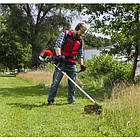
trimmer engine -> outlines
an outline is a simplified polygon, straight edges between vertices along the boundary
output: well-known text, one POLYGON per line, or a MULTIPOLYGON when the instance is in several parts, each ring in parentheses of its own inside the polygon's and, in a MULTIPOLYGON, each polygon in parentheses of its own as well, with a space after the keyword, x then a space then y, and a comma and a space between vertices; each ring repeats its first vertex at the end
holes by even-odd
POLYGON ((47 64, 47 62, 51 62, 52 58, 53 60, 53 55, 51 51, 49 50, 43 50, 40 54, 39 59, 44 62, 44 60, 47 64))

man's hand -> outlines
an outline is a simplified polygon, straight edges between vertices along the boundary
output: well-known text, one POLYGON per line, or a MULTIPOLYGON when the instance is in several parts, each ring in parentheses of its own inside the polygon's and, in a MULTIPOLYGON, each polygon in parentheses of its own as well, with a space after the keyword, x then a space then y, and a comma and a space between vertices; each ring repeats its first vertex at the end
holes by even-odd
POLYGON ((82 65, 80 66, 81 70, 80 69, 81 72, 86 70, 86 66, 82 65))
POLYGON ((62 63, 65 61, 65 56, 64 55, 60 55, 58 56, 57 57, 57 62, 62 63))
POLYGON ((60 56, 56 56, 55 62, 58 67, 62 70, 63 70, 65 63, 63 63, 65 60, 65 56, 63 55, 58 55, 60 56))

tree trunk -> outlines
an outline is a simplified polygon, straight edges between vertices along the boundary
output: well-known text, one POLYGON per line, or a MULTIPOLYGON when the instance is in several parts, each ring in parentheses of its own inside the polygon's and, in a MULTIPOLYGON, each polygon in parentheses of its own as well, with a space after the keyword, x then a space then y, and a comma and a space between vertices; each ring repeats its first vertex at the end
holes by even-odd
POLYGON ((135 15, 135 21, 137 24, 135 35, 135 40, 134 38, 135 44, 135 48, 134 61, 132 70, 131 75, 131 79, 134 80, 136 70, 137 66, 137 65, 138 59, 137 61, 139 53, 139 47, 140 44, 139 41, 140 43, 139 39, 140 41, 139 37, 140 32, 139 21, 139 10, 138 12, 139 6, 138 4, 138 8, 136 12, 135 15))
POLYGON ((138 55, 135 54, 134 59, 133 66, 131 74, 131 79, 134 80, 136 70, 137 66, 137 61, 138 55))
POLYGON ((37 69, 38 65, 38 58, 40 50, 40 48, 38 47, 40 47, 37 43, 38 34, 38 30, 37 26, 33 26, 33 24, 31 30, 32 37, 31 41, 32 49, 32 55, 31 64, 31 68, 37 69))
POLYGON ((38 64, 37 59, 38 61, 38 47, 36 43, 36 38, 35 40, 31 42, 32 48, 32 55, 31 64, 31 68, 37 69, 38 64))

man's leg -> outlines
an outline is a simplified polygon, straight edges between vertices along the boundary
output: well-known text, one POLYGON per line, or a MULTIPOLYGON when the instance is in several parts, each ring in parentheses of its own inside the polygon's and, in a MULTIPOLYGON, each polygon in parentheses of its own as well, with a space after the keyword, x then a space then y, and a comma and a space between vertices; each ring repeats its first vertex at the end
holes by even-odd
POLYGON ((54 98, 55 98, 57 92, 58 86, 63 76, 62 72, 60 71, 56 68, 53 75, 53 79, 50 90, 48 99, 48 103, 52 102, 53 103, 54 102, 54 98))
MULTIPOLYGON (((75 103, 75 86, 68 78, 68 103, 71 104, 75 103)), ((76 73, 75 69, 76 69, 74 65, 74 71, 71 71, 67 72, 68 76, 75 82, 76 82, 76 73)))

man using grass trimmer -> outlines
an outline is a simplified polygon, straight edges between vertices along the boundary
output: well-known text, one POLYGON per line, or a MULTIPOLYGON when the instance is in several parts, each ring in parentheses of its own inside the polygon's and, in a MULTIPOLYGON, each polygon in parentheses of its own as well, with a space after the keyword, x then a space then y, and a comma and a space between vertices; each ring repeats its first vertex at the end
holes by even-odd
MULTIPOLYGON (((82 34, 84 34, 87 28, 86 28, 85 24, 81 23, 80 23, 76 26, 75 30, 70 29, 69 31, 65 31, 60 34, 57 40, 55 47, 56 57, 57 55, 56 60, 59 64, 59 67, 65 71, 68 76, 74 81, 76 81, 76 60, 78 57, 78 61, 81 67, 81 71, 82 69, 83 71, 87 68, 83 65, 83 51, 82 34)), ((58 87, 59 84, 63 76, 62 72, 60 71, 56 68, 54 72, 53 79, 50 90, 48 100, 48 105, 52 104, 56 95, 58 87)), ((68 103, 70 104, 74 104, 75 102, 75 86, 68 78, 68 103)))
POLYGON ((72 30, 66 31, 60 34, 56 43, 55 52, 56 50, 56 57, 53 57, 53 55, 51 51, 49 50, 43 50, 40 55, 39 58, 41 61, 45 61, 47 63, 49 62, 53 64, 55 67, 56 68, 54 72, 52 85, 51 86, 48 99, 48 105, 49 105, 53 104, 56 94, 58 86, 64 74, 68 79, 68 103, 70 104, 74 104, 75 102, 74 93, 75 95, 75 86, 79 88, 94 104, 85 106, 84 111, 88 113, 92 113, 95 112, 96 114, 100 114, 102 110, 101 106, 96 103, 75 81, 76 81, 76 58, 78 58, 78 61, 81 67, 81 70, 78 72, 84 71, 87 69, 86 68, 83 64, 83 48, 81 35, 86 31, 86 27, 85 24, 81 23, 80 23, 76 26, 75 30, 72 30))

